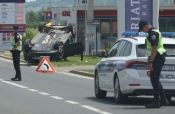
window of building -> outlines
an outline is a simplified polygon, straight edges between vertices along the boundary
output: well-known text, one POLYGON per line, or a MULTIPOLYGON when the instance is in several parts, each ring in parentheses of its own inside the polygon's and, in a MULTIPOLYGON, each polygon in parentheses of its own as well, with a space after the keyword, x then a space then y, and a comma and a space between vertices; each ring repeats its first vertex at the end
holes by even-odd
POLYGON ((82 41, 84 44, 85 38, 85 20, 83 19, 77 19, 77 41, 82 41))
POLYGON ((160 18, 159 21, 159 29, 161 32, 166 31, 166 18, 160 18))
POLYGON ((175 30, 175 19, 173 18, 167 18, 167 31, 170 32, 174 32, 175 30))

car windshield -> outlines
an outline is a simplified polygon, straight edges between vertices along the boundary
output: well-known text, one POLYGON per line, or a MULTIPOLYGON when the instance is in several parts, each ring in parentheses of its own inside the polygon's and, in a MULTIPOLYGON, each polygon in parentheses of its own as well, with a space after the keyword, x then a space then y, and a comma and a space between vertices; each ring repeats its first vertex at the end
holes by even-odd
MULTIPOLYGON (((146 49, 146 45, 144 44, 139 44, 141 45, 137 45, 136 49, 137 47, 137 57, 146 57, 147 56, 146 49)), ((168 56, 175 56, 175 44, 164 44, 164 48, 165 48, 168 56)))

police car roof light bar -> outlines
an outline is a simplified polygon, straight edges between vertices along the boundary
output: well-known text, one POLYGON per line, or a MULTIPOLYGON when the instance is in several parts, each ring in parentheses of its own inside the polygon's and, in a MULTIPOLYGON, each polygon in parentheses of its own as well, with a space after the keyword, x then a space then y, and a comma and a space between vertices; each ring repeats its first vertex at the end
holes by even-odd
POLYGON ((161 32, 161 35, 165 37, 175 37, 175 32, 161 32))
POLYGON ((144 32, 138 32, 130 31, 126 31, 122 33, 122 36, 137 36, 144 37, 148 36, 148 34, 144 32))
MULTIPOLYGON (((148 36, 148 33, 142 32, 126 31, 122 33, 122 36, 127 36, 125 37, 130 36, 135 36, 144 37, 148 36)), ((161 32, 161 35, 165 37, 175 37, 175 32, 161 32)))

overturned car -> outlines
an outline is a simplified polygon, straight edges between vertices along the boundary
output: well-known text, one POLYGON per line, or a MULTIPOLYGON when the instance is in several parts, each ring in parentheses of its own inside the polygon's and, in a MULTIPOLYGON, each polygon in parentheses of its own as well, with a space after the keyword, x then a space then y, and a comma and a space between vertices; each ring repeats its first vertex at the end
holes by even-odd
POLYGON ((35 38, 25 40, 23 43, 23 48, 24 60, 30 63, 35 63, 40 61, 42 56, 49 56, 51 62, 52 61, 56 61, 64 59, 69 56, 75 55, 78 54, 82 54, 82 42, 75 42, 76 31, 75 24, 71 23, 70 23, 66 26, 57 26, 53 25, 47 26, 47 25, 43 23, 39 23, 41 24, 38 26, 38 30, 39 32, 33 37, 35 38))

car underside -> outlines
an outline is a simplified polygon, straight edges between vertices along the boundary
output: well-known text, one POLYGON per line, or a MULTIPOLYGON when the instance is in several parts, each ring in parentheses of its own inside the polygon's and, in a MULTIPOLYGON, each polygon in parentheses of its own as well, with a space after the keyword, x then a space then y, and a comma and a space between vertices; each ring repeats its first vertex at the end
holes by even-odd
POLYGON ((41 23, 38 27, 38 32, 31 40, 29 39, 23 41, 23 50, 24 58, 26 61, 32 63, 41 61, 40 60, 41 56, 49 56, 50 61, 56 61, 64 59, 69 56, 82 53, 82 43, 80 42, 75 42, 76 31, 75 30, 75 24, 71 23, 70 23, 66 26, 57 26, 55 25, 47 26, 43 23, 41 23), (67 54, 65 50, 66 50, 65 47, 72 47, 73 44, 73 48, 70 49, 75 53, 67 54))

